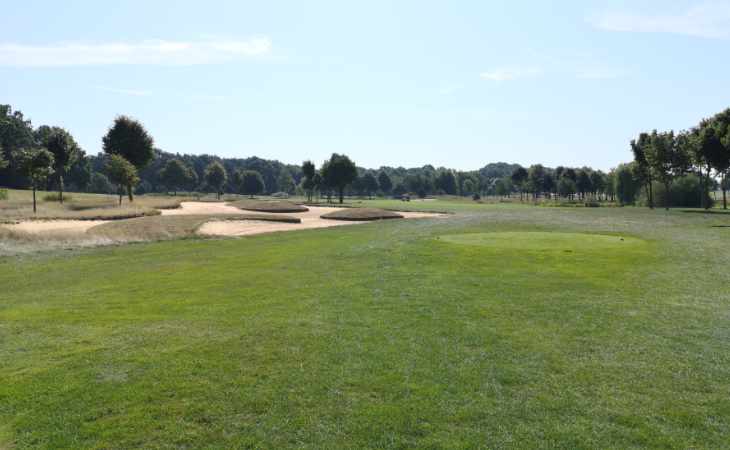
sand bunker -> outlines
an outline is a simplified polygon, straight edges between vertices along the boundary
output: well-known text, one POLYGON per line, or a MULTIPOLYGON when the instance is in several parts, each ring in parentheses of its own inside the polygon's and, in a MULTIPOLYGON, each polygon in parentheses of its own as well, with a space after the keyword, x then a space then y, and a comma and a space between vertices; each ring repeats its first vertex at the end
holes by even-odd
POLYGON ((32 221, 25 221, 15 224, 2 225, 12 231, 15 231, 31 234, 35 234, 54 235, 58 234, 69 235, 78 235, 83 234, 89 229, 97 225, 108 222, 103 220, 34 220, 32 221))
MULTIPOLYGON (((334 221, 320 218, 321 215, 340 210, 341 208, 309 206, 309 211, 298 213, 288 213, 284 215, 300 218, 302 223, 298 224, 279 223, 260 221, 235 221, 213 220, 202 225, 198 230, 198 234, 216 236, 240 236, 283 231, 290 231, 350 225, 354 225, 363 222, 334 221)), ((165 214, 245 214, 246 212, 234 207, 221 203, 183 202, 180 209, 161 211, 165 214)), ((447 216, 443 214, 407 212, 398 212, 406 218, 417 218, 440 217, 447 216)), ((256 214, 275 215, 281 215, 276 213, 265 213, 259 212, 256 214)))

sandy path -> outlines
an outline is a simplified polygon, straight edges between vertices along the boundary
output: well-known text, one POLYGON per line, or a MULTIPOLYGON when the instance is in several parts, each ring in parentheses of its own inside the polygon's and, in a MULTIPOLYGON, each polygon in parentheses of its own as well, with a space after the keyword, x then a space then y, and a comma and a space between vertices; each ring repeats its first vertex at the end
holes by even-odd
MULTIPOLYGON (((319 216, 340 209, 335 207, 329 207, 309 206, 309 211, 300 213, 287 213, 283 214, 254 212, 257 214, 272 215, 272 216, 281 215, 296 217, 301 219, 301 224, 294 224, 259 221, 234 221, 214 220, 206 223, 198 229, 198 234, 218 236, 240 236, 283 231, 287 231, 361 224, 368 222, 340 221, 323 219, 319 216)), ((229 205, 221 203, 189 202, 182 202, 181 208, 173 210, 163 210, 162 214, 166 215, 195 214, 243 214, 250 213, 229 205)), ((445 215, 441 214, 408 212, 398 212, 406 218, 417 218, 440 217, 445 215)))
POLYGON ((15 224, 11 224, 1 225, 13 231, 17 231, 32 234, 74 234, 76 235, 85 233, 89 229, 95 226, 109 222, 104 220, 33 220, 31 221, 25 221, 15 224))

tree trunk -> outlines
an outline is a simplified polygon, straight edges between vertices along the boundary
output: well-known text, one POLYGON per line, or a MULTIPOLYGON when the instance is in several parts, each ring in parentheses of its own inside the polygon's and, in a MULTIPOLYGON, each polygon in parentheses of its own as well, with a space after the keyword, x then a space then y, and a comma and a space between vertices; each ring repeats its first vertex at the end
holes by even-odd
POLYGON ((127 186, 127 190, 129 201, 132 202, 134 201, 132 186, 133 185, 129 184, 127 186))
POLYGON ((62 175, 59 175, 59 199, 61 204, 63 204, 63 196, 64 184, 64 180, 62 175))
POLYGON ((654 209, 653 189, 651 178, 648 183, 649 206, 651 208, 649 209, 654 209))
POLYGON ((37 211, 36 202, 36 186, 34 182, 32 186, 33 196, 33 209, 34 215, 37 211))
POLYGON ((344 194, 344 187, 341 187, 339 190, 339 203, 342 204, 343 204, 344 194))
POLYGON ((123 193, 124 191, 122 186, 120 184, 118 187, 119 203, 120 208, 122 204, 123 193))
POLYGON ((665 209, 666 210, 668 211, 670 207, 670 187, 671 183, 665 182, 665 209))

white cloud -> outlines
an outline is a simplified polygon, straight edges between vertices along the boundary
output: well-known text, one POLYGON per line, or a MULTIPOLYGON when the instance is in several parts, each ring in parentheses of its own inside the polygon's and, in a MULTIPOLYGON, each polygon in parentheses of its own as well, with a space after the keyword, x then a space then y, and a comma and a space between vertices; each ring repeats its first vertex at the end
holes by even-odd
POLYGON ((107 43, 58 43, 46 45, 0 44, 0 66, 13 67, 60 67, 114 65, 194 65, 222 63, 242 59, 269 55, 272 50, 272 41, 266 37, 257 37, 244 40, 163 41, 159 40, 130 43, 113 42, 107 43))
POLYGON ((596 28, 608 31, 625 32, 668 33, 707 38, 730 38, 730 4, 710 3, 699 5, 679 14, 644 14, 622 13, 606 13, 588 19, 596 28))
POLYGON ((123 89, 104 86, 95 86, 95 89, 102 91, 118 94, 132 96, 140 97, 144 97, 152 95, 151 91, 128 89, 123 89))
POLYGON ((500 68, 495 70, 480 73, 480 78, 484 80, 497 82, 510 81, 522 78, 534 77, 541 74, 543 70, 536 68, 500 68))

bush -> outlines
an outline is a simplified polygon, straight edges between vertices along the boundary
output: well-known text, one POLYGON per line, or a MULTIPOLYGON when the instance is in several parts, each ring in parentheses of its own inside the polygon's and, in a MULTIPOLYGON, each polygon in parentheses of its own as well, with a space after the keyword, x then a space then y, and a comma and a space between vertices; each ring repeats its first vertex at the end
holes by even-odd
MULTIPOLYGON (((60 198, 58 193, 48 193, 48 194, 43 195, 42 200, 46 202, 59 202, 60 198)), ((63 196, 63 200, 65 201, 69 201, 73 198, 71 196, 64 193, 63 196)))
POLYGON ((600 207, 601 205, 599 202, 595 201, 586 201, 584 204, 585 207, 600 207))
POLYGON ((7 189, 0 189, 0 200, 8 200, 8 193, 7 189))
POLYGON ((481 200, 481 196, 477 193, 474 193, 472 197, 472 198, 474 201, 478 201, 481 200))

